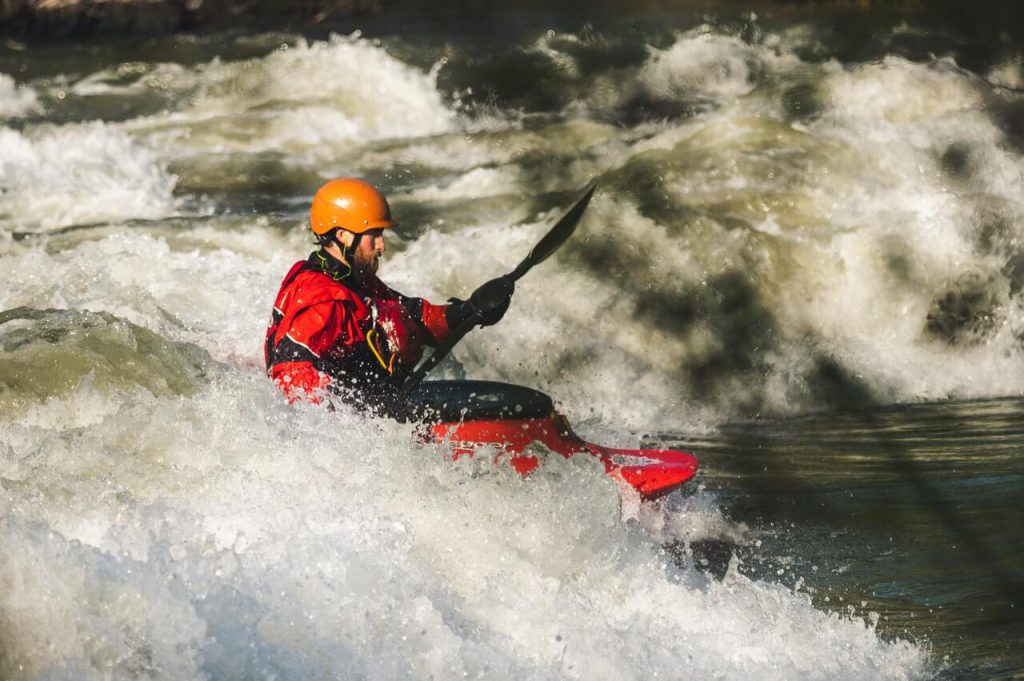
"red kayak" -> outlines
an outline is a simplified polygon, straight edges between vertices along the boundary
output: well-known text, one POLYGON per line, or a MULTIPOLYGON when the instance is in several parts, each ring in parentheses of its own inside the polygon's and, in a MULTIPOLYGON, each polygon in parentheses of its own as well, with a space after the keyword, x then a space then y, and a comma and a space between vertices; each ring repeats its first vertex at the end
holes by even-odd
POLYGON ((499 459, 505 454, 519 474, 526 475, 541 465, 538 458, 526 450, 535 443, 568 458, 578 454, 593 456, 600 460, 611 477, 632 487, 645 499, 660 497, 676 489, 694 477, 699 463, 693 454, 672 450, 626 449, 610 448, 586 442, 573 432, 565 418, 555 410, 551 399, 541 392, 516 385, 485 381, 429 381, 419 385, 409 396, 418 416, 428 429, 428 437, 451 445, 455 457, 474 454, 479 447, 489 445, 499 449, 499 459))

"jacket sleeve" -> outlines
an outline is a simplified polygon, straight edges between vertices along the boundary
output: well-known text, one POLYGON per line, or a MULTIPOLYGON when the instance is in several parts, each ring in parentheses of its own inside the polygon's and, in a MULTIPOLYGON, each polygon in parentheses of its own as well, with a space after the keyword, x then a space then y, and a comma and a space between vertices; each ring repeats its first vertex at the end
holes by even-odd
POLYGON ((446 314, 448 305, 435 305, 422 299, 422 312, 420 318, 429 335, 433 341, 434 346, 446 341, 450 334, 450 329, 448 323, 446 314))
POLYGON ((447 305, 435 305, 424 299, 408 297, 385 285, 378 279, 376 283, 379 295, 398 300, 405 309, 408 315, 417 321, 427 334, 427 345, 436 346, 446 341, 450 334, 450 330, 446 315, 447 305))
POLYGON ((300 400, 306 400, 319 405, 331 382, 330 377, 316 369, 313 363, 308 361, 277 362, 270 368, 270 375, 272 379, 286 395, 289 403, 293 403, 300 400))
POLYGON ((276 360, 270 370, 271 377, 285 393, 291 402, 301 399, 307 399, 316 403, 321 401, 323 392, 329 388, 332 382, 331 377, 322 370, 324 357, 340 342, 347 345, 352 342, 351 333, 346 334, 346 321, 350 316, 341 301, 334 300, 315 304, 304 309, 293 317, 278 344, 275 352, 276 360))

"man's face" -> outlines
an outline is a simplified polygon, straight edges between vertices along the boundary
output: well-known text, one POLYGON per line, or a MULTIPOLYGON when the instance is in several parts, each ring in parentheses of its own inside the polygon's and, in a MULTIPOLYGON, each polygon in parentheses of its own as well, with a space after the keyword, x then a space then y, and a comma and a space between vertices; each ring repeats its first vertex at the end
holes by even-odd
POLYGON ((359 275, 375 274, 379 266, 379 259, 385 250, 383 231, 378 229, 364 232, 352 256, 353 261, 351 264, 355 273, 359 275))

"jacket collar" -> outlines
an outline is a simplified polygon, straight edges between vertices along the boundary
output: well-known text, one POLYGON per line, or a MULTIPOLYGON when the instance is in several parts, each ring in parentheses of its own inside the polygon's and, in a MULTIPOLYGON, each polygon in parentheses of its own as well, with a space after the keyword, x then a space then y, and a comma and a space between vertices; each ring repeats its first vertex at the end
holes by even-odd
POLYGON ((341 281, 345 280, 346 284, 350 285, 355 283, 355 277, 352 277, 352 267, 347 263, 338 259, 324 249, 320 248, 310 254, 308 261, 312 269, 319 271, 326 275, 335 281, 341 281))

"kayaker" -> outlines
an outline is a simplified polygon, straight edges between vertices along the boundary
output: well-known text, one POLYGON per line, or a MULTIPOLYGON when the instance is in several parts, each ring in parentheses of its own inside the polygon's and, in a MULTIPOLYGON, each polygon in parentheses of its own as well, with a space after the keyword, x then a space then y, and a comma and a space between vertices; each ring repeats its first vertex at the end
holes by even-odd
POLYGON ((386 199, 377 188, 359 179, 339 178, 324 184, 315 195, 311 205, 309 225, 318 247, 306 260, 295 263, 285 277, 275 301, 265 343, 265 361, 268 374, 292 401, 306 399, 319 403, 332 396, 379 413, 395 415, 403 411, 399 401, 401 381, 421 358, 424 345, 434 346, 445 341, 451 331, 475 315, 475 322, 485 326, 499 322, 508 308, 514 285, 509 277, 497 277, 478 288, 467 301, 452 299, 445 305, 435 305, 423 299, 406 297, 390 288, 376 276, 381 255, 385 252, 385 231, 396 226, 386 199))

